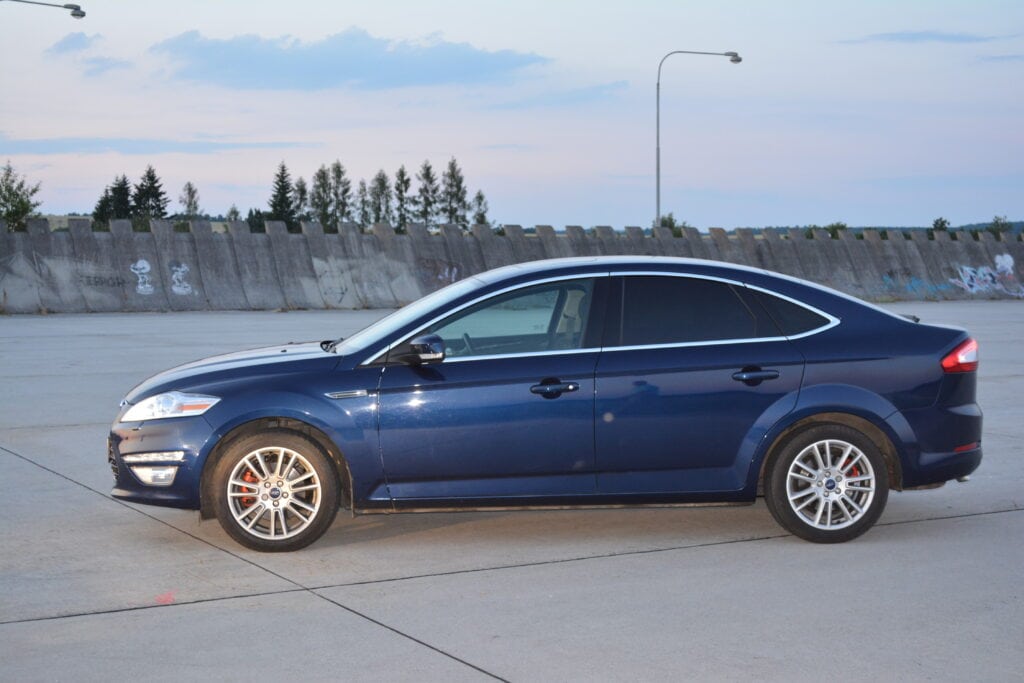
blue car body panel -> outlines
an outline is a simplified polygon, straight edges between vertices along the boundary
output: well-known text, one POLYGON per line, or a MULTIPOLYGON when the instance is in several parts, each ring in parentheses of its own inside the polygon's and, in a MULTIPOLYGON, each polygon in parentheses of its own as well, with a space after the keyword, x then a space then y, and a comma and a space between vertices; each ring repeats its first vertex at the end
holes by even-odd
POLYGON ((963 330, 914 323, 822 287, 759 270, 691 259, 608 257, 522 264, 470 277, 433 308, 411 309, 381 336, 338 355, 315 344, 293 344, 205 359, 156 375, 132 390, 111 430, 109 456, 116 478, 113 496, 133 501, 189 508, 201 507, 203 475, 215 450, 232 434, 258 421, 280 419, 318 431, 347 469, 353 507, 361 510, 500 505, 556 505, 754 500, 763 463, 775 441, 800 422, 827 413, 845 414, 870 423, 889 441, 898 460, 902 487, 924 486, 967 475, 981 459, 981 413, 976 403, 976 373, 946 374, 938 361, 968 337, 963 330), (739 291, 766 291, 823 312, 831 322, 813 333, 787 336, 776 330, 765 338, 638 348, 621 348, 608 335, 602 313, 621 305, 620 290, 603 283, 643 273, 685 275, 728 283, 739 291), (491 358, 449 358, 438 365, 412 366, 389 361, 389 350, 446 312, 529 283, 590 274, 601 283, 591 303, 599 342, 576 351, 491 358), (120 416, 138 401, 172 390, 212 395, 222 399, 202 416, 121 423, 120 416), (123 455, 183 450, 174 484, 166 487, 145 486, 132 472, 123 455), (548 383, 572 384, 573 388, 555 396, 536 392, 535 387, 548 383), (733 377, 744 370, 775 373, 770 379, 747 381, 733 377))

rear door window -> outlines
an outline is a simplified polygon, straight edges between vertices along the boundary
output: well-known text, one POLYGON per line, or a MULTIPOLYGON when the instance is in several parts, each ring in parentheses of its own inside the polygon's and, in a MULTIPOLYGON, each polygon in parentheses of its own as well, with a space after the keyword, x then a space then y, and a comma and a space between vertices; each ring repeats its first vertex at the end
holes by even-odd
POLYGON ((728 283, 691 277, 678 277, 657 275, 647 276, 624 276, 621 317, 620 346, 666 345, 777 336, 777 332, 758 329, 766 326, 728 283))

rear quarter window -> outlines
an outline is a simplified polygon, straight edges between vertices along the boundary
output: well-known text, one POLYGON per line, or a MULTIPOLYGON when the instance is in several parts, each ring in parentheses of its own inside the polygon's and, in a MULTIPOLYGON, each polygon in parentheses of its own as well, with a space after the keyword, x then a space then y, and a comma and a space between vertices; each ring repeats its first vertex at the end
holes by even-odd
POLYGON ((784 336, 794 336, 823 327, 830 322, 827 318, 805 307, 771 294, 757 290, 748 290, 768 313, 784 336))

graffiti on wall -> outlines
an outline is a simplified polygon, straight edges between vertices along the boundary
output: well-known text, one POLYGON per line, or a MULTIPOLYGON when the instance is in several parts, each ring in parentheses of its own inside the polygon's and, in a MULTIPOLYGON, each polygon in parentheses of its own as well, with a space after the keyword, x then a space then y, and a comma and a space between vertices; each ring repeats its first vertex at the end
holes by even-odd
POLYGON ((1018 298, 1024 298, 1024 286, 1018 280, 1014 271, 1014 261, 1011 255, 1007 254, 996 255, 994 262, 994 268, 989 266, 973 267, 962 265, 958 266, 957 277, 949 279, 952 284, 972 294, 999 293, 1005 294, 1018 298))
POLYGON ((190 270, 187 264, 177 261, 171 261, 169 265, 171 273, 171 289, 174 294, 183 295, 189 295, 193 293, 193 289, 189 283, 185 279, 190 270))
POLYGON ((130 270, 135 274, 137 279, 136 288, 136 292, 141 295, 149 295, 153 294, 155 290, 150 273, 151 269, 149 262, 145 259, 140 259, 130 266, 130 270))

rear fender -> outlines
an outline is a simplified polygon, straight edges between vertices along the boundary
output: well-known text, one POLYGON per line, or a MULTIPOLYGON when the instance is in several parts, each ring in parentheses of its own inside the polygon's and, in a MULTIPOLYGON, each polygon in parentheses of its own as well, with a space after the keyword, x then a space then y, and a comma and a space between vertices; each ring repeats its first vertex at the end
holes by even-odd
POLYGON ((789 436, 810 425, 831 422, 848 425, 863 431, 874 441, 890 464, 891 486, 895 489, 901 488, 902 474, 905 464, 915 458, 919 450, 916 436, 907 421, 888 400, 874 393, 853 385, 830 384, 805 388, 801 391, 796 407, 768 429, 759 443, 746 474, 745 491, 751 495, 755 494, 767 459, 776 448, 784 443, 789 436))

